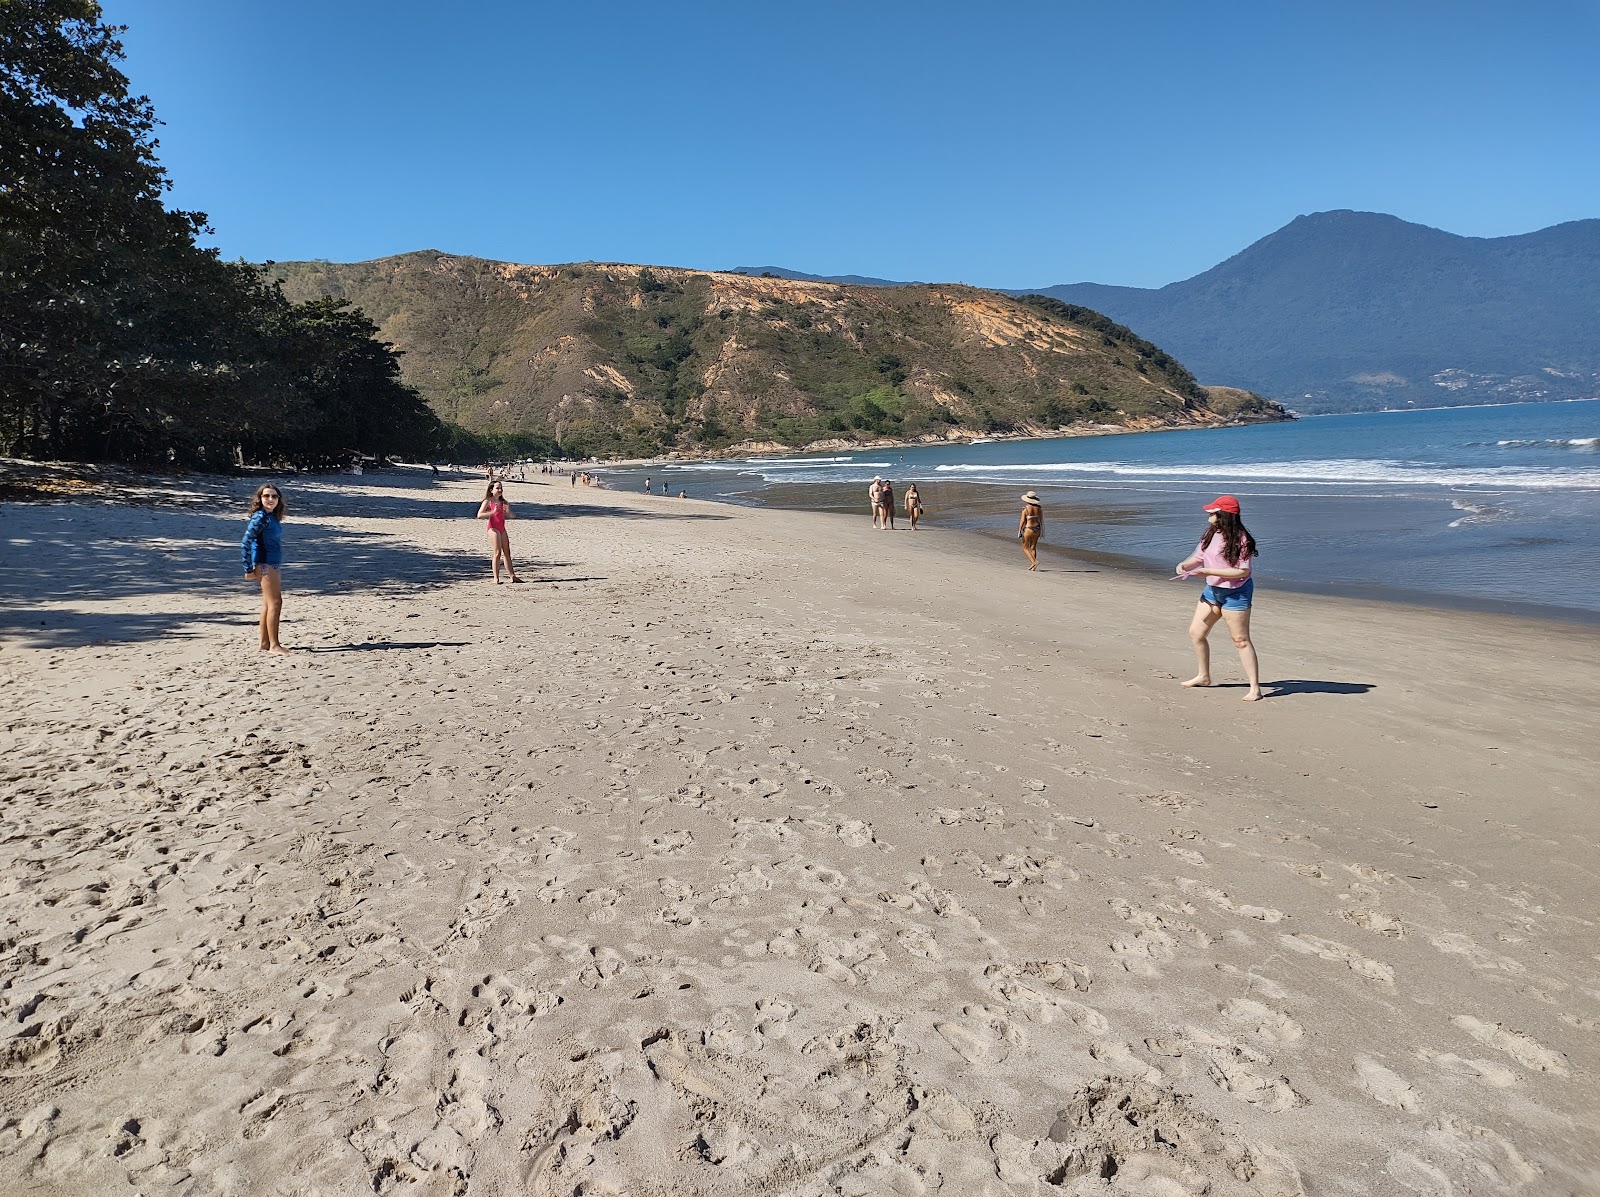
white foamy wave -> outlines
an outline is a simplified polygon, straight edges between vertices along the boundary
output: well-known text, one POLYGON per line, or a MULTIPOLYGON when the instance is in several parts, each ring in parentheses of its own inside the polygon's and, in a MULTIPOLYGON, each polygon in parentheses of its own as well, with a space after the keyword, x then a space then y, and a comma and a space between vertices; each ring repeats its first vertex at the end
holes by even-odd
POLYGON ((780 458, 773 459, 765 458, 758 458, 746 459, 752 464, 761 464, 766 465, 783 464, 819 465, 828 463, 851 462, 854 458, 847 456, 840 457, 780 458))
POLYGON ((936 472, 972 476, 970 480, 981 481, 980 475, 1004 478, 1026 476, 1067 483, 1076 479, 1107 477, 1219 484, 1229 481, 1273 483, 1292 486, 1369 486, 1377 484, 1429 487, 1463 487, 1505 489, 1600 489, 1600 469, 1586 468, 1509 469, 1436 466, 1384 460, 1330 459, 1286 462, 1225 464, 1219 463, 1156 465, 1112 461, 1002 465, 958 464, 937 466, 936 472))
POLYGON ((1467 513, 1446 526, 1453 529, 1466 525, 1491 522, 1495 517, 1505 513, 1503 509, 1490 504, 1456 499, 1451 501, 1451 508, 1467 513))
POLYGON ((847 458, 821 459, 750 459, 718 462, 702 461, 669 464, 663 468, 669 471, 686 471, 700 473, 728 473, 752 475, 767 481, 797 482, 812 481, 838 482, 855 480, 858 472, 861 480, 869 478, 872 472, 896 468, 892 462, 862 462, 847 458))
POLYGON ((1600 437, 1581 437, 1579 438, 1530 439, 1505 439, 1494 442, 1499 447, 1547 447, 1593 449, 1600 447, 1600 437))

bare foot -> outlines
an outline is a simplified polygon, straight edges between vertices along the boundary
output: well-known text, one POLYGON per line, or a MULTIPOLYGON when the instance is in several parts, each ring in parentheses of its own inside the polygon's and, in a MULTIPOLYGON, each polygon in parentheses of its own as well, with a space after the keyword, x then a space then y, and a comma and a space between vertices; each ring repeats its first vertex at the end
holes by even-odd
POLYGON ((289 650, 280 645, 276 645, 265 650, 270 654, 275 655, 289 655, 289 650))
POLYGON ((1211 679, 1207 676, 1203 675, 1198 675, 1195 677, 1180 683, 1183 687, 1192 688, 1206 688, 1212 685, 1211 679))
POLYGON ((1242 701, 1251 702, 1261 700, 1264 696, 1260 689, 1251 689, 1243 696, 1242 701))

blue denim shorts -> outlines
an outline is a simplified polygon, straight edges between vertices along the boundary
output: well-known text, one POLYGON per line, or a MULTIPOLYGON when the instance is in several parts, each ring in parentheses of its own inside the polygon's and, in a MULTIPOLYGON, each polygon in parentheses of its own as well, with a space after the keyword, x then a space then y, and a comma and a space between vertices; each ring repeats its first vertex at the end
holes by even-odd
POLYGON ((1241 587, 1225 588, 1208 585, 1201 592, 1200 601, 1225 610, 1248 610, 1252 607, 1253 587, 1253 578, 1248 578, 1241 587))

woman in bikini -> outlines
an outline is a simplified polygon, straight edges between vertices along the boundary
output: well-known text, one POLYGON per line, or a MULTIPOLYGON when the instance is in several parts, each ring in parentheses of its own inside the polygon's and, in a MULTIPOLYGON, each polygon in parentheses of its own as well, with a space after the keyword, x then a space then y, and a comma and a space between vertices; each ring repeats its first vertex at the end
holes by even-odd
POLYGON ((923 510, 919 492, 915 482, 907 485, 904 497, 907 515, 912 532, 917 530, 918 522, 923 510))
POLYGON ((489 483, 476 517, 486 520, 486 527, 491 539, 492 568, 494 583, 500 585, 500 567, 503 559, 512 583, 520 583, 521 579, 515 573, 506 524, 507 520, 514 518, 514 513, 503 497, 503 483, 496 481, 489 483))
POLYGON ((1037 549, 1044 525, 1042 504, 1036 493, 1030 490, 1022 497, 1023 505, 1019 520, 1019 530, 1018 534, 1022 547, 1030 562, 1029 571, 1036 571, 1038 562, 1037 549))
POLYGON ((282 605, 281 568, 283 561, 281 524, 286 512, 286 505, 280 489, 274 484, 264 484, 255 491, 241 547, 245 580, 258 581, 264 601, 259 622, 260 650, 274 654, 284 654, 288 651, 280 644, 279 631, 282 605))
POLYGON ((1205 507, 1209 519, 1207 528, 1193 554, 1177 565, 1175 578, 1186 578, 1195 573, 1205 574, 1205 584, 1188 631, 1197 659, 1198 668, 1196 676, 1181 683, 1184 687, 1201 688, 1212 686, 1208 635, 1219 619, 1226 621, 1249 684, 1244 702, 1262 699, 1258 661, 1250 632, 1250 616, 1253 598, 1252 560, 1258 555, 1255 540, 1242 523, 1240 505, 1235 497, 1224 494, 1205 507))

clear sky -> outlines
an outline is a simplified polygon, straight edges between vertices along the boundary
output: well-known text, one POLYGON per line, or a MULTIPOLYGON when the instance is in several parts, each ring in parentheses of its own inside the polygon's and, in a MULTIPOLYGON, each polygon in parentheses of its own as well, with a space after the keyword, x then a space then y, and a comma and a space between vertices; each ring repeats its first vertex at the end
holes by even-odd
POLYGON ((1022 287, 1084 281, 1157 287, 1205 270, 1301 214, 1340 208, 1378 211, 1468 236, 1501 237, 1600 214, 1600 93, 1594 67, 1600 20, 1597 0, 1341 0, 1340 4, 1290 0, 1058 0, 723 0, 542 2, 538 0, 103 0, 107 21, 127 25, 125 73, 155 103, 174 205, 209 212, 227 258, 361 260, 425 247, 516 262, 619 261, 711 268, 774 264, 808 272, 1022 287))

